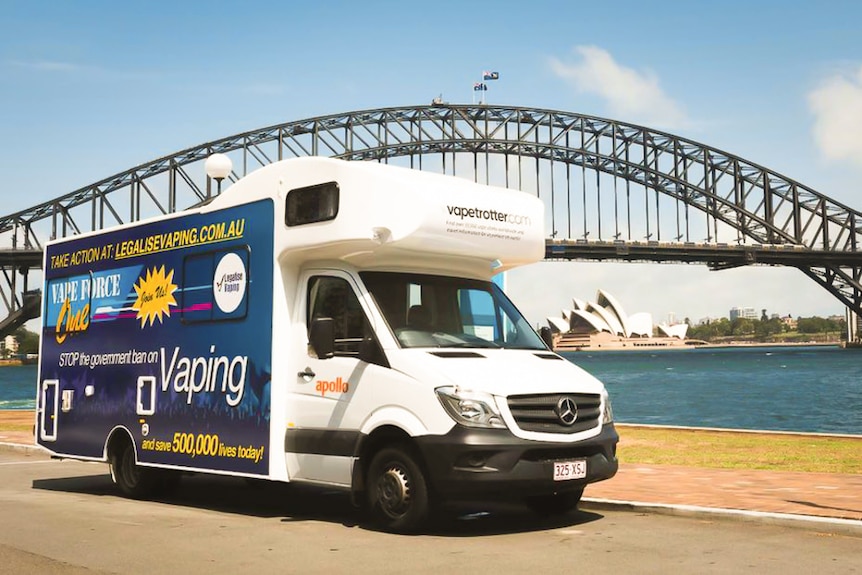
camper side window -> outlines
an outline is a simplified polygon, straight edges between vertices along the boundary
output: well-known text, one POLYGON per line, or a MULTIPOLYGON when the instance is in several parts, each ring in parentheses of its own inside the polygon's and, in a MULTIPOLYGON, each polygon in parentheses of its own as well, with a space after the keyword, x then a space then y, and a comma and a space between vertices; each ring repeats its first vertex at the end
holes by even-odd
POLYGON ((285 223, 288 227, 332 220, 337 216, 339 207, 339 187, 336 181, 316 185, 293 189, 288 192, 286 199, 285 223))
POLYGON ((370 330, 361 306, 351 286, 343 278, 326 276, 316 276, 310 279, 308 286, 308 301, 307 324, 310 328, 312 321, 317 318, 332 318, 334 330, 335 356, 358 356, 364 339, 370 330))

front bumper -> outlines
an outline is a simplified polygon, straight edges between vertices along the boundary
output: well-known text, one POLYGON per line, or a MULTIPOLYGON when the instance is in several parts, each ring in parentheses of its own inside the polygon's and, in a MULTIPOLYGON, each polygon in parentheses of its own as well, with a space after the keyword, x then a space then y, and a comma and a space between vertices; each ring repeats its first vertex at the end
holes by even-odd
POLYGON ((439 494, 449 498, 494 498, 517 497, 562 493, 581 489, 588 484, 613 477, 619 468, 615 449, 620 438, 612 423, 604 426, 600 435, 574 443, 540 442, 517 438, 507 430, 469 428, 458 425, 444 436, 425 436, 415 438, 426 465, 432 488, 439 494), (553 481, 553 461, 568 461, 586 459, 587 473, 586 478, 563 481, 553 481))

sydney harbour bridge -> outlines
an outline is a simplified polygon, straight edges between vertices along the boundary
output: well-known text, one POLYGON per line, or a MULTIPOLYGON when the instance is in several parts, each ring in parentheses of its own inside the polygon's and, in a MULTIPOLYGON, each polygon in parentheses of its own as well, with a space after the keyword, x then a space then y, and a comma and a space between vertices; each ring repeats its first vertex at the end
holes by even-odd
POLYGON ((41 268, 43 247, 50 240, 180 211, 207 201, 231 183, 261 166, 287 158, 312 155, 384 162, 463 177, 482 183, 514 188, 536 195, 546 203, 546 259, 636 261, 700 263, 717 270, 746 265, 778 265, 798 268, 856 314, 862 314, 862 237, 862 213, 760 165, 691 140, 641 126, 569 112, 521 107, 436 103, 431 105, 372 109, 292 121, 215 140, 134 167, 25 210, 0 217, 0 295, 6 308, 0 331, 2 336, 40 313, 39 284, 29 275, 41 268), (213 153, 224 153, 233 160, 233 170, 224 183, 212 181, 205 173, 204 162, 213 153))

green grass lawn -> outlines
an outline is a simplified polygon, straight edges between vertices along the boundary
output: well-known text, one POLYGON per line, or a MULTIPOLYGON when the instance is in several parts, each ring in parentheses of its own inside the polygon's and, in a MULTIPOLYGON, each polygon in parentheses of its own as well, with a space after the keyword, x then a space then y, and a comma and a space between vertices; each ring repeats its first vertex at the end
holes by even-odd
POLYGON ((617 429, 621 437, 618 449, 618 457, 622 463, 634 463, 734 469, 757 469, 785 471, 862 474, 862 437, 825 437, 821 436, 701 430, 694 430, 618 425, 617 429))
MULTIPOLYGON (((622 463, 633 463, 733 469, 759 469, 785 471, 862 474, 862 437, 830 437, 806 435, 728 431, 698 430, 618 424, 617 429, 621 437, 618 449, 618 457, 622 463)), ((0 430, 13 431, 33 431, 33 411, 0 411, 0 430)))

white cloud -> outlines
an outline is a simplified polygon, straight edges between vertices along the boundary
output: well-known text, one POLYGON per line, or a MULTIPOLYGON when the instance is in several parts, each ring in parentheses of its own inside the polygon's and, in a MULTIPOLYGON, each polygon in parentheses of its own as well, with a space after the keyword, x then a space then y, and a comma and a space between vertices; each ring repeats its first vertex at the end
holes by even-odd
POLYGON ((605 101, 612 116, 651 125, 658 125, 670 128, 684 127, 688 122, 685 113, 679 104, 663 92, 656 75, 649 71, 639 71, 624 66, 615 61, 609 52, 596 46, 576 46, 575 51, 579 57, 577 62, 567 63, 555 58, 551 58, 551 69, 561 78, 570 82, 578 92, 596 94, 605 101))
POLYGON ((813 134, 815 143, 824 157, 829 160, 848 161, 862 167, 862 138, 858 137, 862 129, 862 66, 852 74, 837 74, 823 80, 819 86, 808 95, 809 110, 814 114, 813 134))

